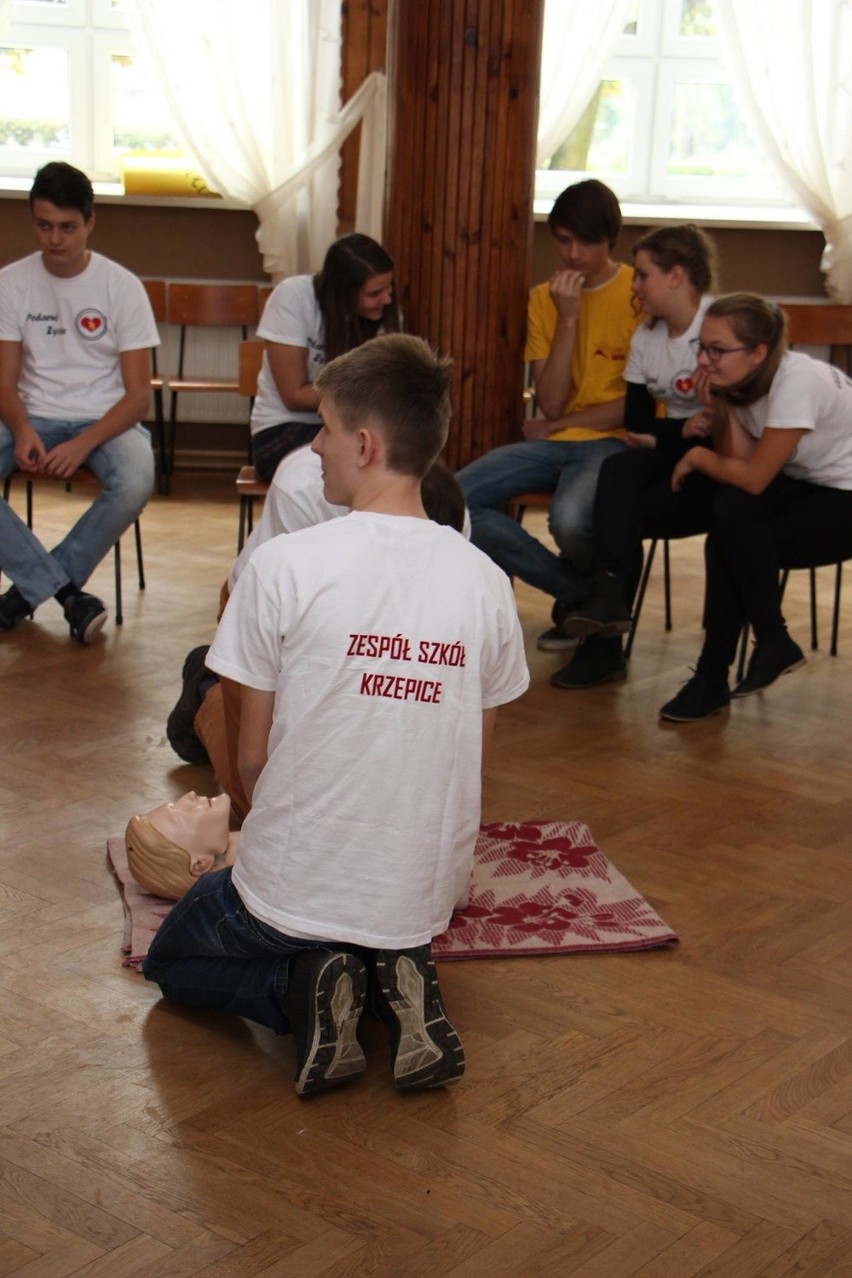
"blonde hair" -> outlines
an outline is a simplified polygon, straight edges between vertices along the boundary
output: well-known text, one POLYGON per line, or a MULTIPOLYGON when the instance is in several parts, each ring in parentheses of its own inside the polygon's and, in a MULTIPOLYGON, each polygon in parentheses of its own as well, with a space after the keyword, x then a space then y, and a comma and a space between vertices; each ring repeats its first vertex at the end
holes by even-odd
POLYGON ((161 834, 146 818, 137 815, 131 818, 126 829, 125 838, 129 868, 134 880, 154 895, 177 900, 193 885, 198 876, 192 873, 192 859, 190 853, 161 834))

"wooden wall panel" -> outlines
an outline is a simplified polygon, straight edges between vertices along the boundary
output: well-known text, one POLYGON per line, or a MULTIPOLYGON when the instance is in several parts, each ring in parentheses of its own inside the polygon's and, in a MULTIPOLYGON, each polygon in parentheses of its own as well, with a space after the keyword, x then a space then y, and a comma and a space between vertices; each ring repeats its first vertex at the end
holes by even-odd
POLYGON ((532 232, 531 199, 543 0, 397 0, 389 14, 389 149, 385 241, 395 260, 396 276, 407 329, 420 334, 455 358, 454 421, 446 458, 454 469, 498 444, 518 438, 521 407, 524 333, 532 232))
MULTIPOLYGON (((344 0, 342 7, 342 99, 344 103, 349 100, 372 71, 385 69, 386 63, 387 27, 387 0, 344 0)), ((356 210, 357 178, 360 132, 360 124, 342 147, 339 200, 339 221, 341 234, 353 229, 356 210)))

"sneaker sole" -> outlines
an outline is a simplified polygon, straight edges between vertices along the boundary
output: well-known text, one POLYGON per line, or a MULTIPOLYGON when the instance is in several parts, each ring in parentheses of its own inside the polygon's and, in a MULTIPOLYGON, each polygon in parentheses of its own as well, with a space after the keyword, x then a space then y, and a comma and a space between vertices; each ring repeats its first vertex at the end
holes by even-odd
POLYGON ((209 646, 202 646, 191 651, 185 659, 182 671, 182 680, 184 685, 179 698, 168 717, 166 727, 166 736, 172 748, 178 756, 186 762, 193 764, 205 765, 211 762, 206 748, 191 727, 186 728, 186 720, 191 716, 193 723, 197 707, 193 711, 193 705, 199 701, 194 691, 191 695, 187 690, 186 683, 189 676, 204 668, 204 658, 209 650, 209 646), (203 653, 199 664, 198 652, 203 653))
POLYGON ((458 1080, 465 1071, 464 1051, 457 1033, 447 1017, 440 994, 433 962, 419 964, 407 954, 387 955, 379 952, 376 962, 376 977, 386 1005, 383 1015, 391 1030, 393 1071, 396 1087, 403 1092, 440 1087, 458 1080), (428 975, 424 977, 422 966, 427 966, 428 975))
POLYGON ((577 647, 580 641, 578 637, 573 637, 565 636, 559 640, 555 639, 542 641, 539 639, 536 643, 537 649, 543 651, 552 651, 556 652, 573 650, 577 647))
POLYGON ((801 668, 807 663, 807 658, 803 657, 795 661, 784 669, 779 672, 773 679, 759 687, 751 688, 745 688, 741 685, 734 689, 731 694, 732 698, 740 699, 757 694, 772 686, 777 680, 783 676, 801 668))
POLYGON ((567 690, 582 690, 603 685, 609 682, 616 682, 625 680, 627 676, 627 671, 626 667, 608 673, 590 681, 570 683, 558 681, 556 675, 552 676, 550 680, 551 686, 567 690))
POLYGON ((624 618, 609 622, 602 622, 595 618, 571 615, 561 622, 561 627, 567 636, 576 639, 583 639, 591 636, 608 637, 615 637, 628 633, 631 628, 631 618, 624 618))
POLYGON ((725 710, 729 709, 729 704, 727 703, 700 715, 680 715, 670 712, 666 713, 661 709, 658 713, 658 718, 667 722, 680 723, 688 723, 699 722, 721 713, 725 710))
POLYGON ((104 608, 101 612, 94 615, 86 624, 80 633, 79 638, 75 635, 71 636, 84 645, 90 645, 97 637, 103 628, 107 620, 107 610, 104 608))
POLYGON ((365 1057, 357 1038, 357 1028, 367 994, 367 975, 363 964, 352 955, 336 954, 331 956, 317 977, 310 1002, 308 1044, 304 1058, 296 1069, 295 1091, 302 1097, 352 1081, 364 1072, 366 1065, 365 1057))

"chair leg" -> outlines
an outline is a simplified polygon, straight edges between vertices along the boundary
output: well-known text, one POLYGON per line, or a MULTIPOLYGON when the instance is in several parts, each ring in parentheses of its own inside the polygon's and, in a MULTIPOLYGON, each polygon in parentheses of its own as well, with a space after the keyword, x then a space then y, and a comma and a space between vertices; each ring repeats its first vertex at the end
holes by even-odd
POLYGON ((140 520, 137 518, 134 522, 134 529, 139 590, 144 590, 146 585, 144 568, 140 520))
POLYGON ((809 570, 810 602, 811 642, 811 649, 815 651, 818 647, 817 612, 816 570, 813 566, 809 570))
POLYGON ((170 408, 166 446, 165 451, 166 455, 162 491, 164 495, 168 495, 170 491, 171 480, 174 468, 174 461, 177 423, 177 393, 172 390, 170 397, 170 408))
POLYGON ((744 678, 750 628, 746 621, 742 630, 739 648, 739 654, 736 669, 736 682, 739 683, 744 678))
POLYGON ((625 645, 624 653, 625 659, 629 659, 632 649, 636 630, 640 616, 657 545, 656 537, 650 543, 645 560, 632 612, 630 630, 625 645))
POLYGON ((115 606, 116 610, 115 621, 116 626, 123 624, 122 597, 121 560, 120 538, 115 542, 114 549, 115 587, 115 606))
POLYGON ((164 397, 162 389, 156 389, 154 393, 155 422, 157 441, 158 467, 158 490, 161 494, 165 492, 167 459, 166 442, 166 433, 164 411, 164 397))
POLYGON ((666 537, 663 543, 664 573, 664 596, 665 618, 665 631, 670 632, 672 628, 671 601, 670 551, 669 541, 666 537))
POLYGON ((842 579, 842 562, 838 562, 836 566, 835 577, 835 584, 830 655, 836 656, 837 654, 839 619, 842 579))
POLYGON ((237 552, 238 555, 242 551, 246 537, 247 509, 251 499, 241 494, 239 501, 238 535, 237 552))

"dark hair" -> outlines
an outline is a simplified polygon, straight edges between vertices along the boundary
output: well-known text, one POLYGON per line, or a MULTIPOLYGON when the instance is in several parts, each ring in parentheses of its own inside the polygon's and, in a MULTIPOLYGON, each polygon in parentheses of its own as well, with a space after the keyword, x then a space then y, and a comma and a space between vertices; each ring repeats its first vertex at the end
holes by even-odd
POLYGON ((677 266, 683 267, 694 289, 700 294, 711 292, 715 289, 716 246, 710 237, 693 223, 656 228, 641 236, 632 246, 633 259, 639 251, 647 252, 657 267, 668 273, 677 266))
POLYGON ((726 320, 740 343, 752 351, 762 344, 768 349, 764 360, 742 380, 732 386, 713 388, 713 397, 724 405, 750 405, 768 393, 781 361, 787 349, 786 336, 786 322, 782 311, 774 304, 755 294, 738 292, 722 295, 711 304, 705 315, 726 320))
POLYGON ((612 250, 621 229, 622 219, 619 203, 614 193, 604 184, 596 179, 588 179, 569 186, 556 198, 548 217, 548 225, 552 234, 559 228, 566 229, 583 243, 594 244, 607 241, 612 250))
POLYGON ((421 484, 421 496, 424 509, 429 518, 436 523, 449 526, 460 532, 464 527, 466 509, 463 492, 456 478, 448 469, 442 460, 436 459, 423 477, 421 484))
POLYGON ((397 332, 400 327, 397 305, 394 296, 379 320, 373 321, 359 315, 357 304, 361 288, 370 277, 393 272, 393 261, 384 248, 369 236, 354 232, 337 240, 328 249, 321 269, 314 277, 314 287, 324 325, 326 357, 329 361, 370 339, 380 331, 397 332))
POLYGON ((452 360, 437 353, 422 339, 398 333, 378 337, 333 360, 320 371, 314 384, 321 395, 329 395, 346 429, 354 432, 361 425, 377 425, 386 440, 388 468, 396 472, 423 477, 445 444, 449 427, 452 360))
POLYGON ((94 205, 94 192, 89 178, 81 171, 66 162, 49 162, 37 171, 29 196, 29 202, 31 211, 36 200, 46 200, 61 209, 72 209, 80 212, 87 223, 90 219, 94 205))

